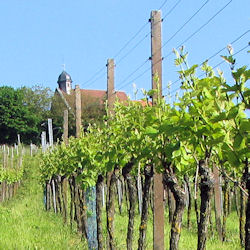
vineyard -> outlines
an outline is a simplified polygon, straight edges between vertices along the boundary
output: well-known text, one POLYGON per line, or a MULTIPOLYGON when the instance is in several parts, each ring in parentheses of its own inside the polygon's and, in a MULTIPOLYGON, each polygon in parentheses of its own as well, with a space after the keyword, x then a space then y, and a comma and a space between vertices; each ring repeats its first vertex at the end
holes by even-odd
MULTIPOLYGON (((89 249, 117 249, 117 232, 114 226, 115 215, 118 207, 120 212, 127 206, 128 220, 126 241, 127 249, 146 249, 146 239, 149 217, 154 209, 152 200, 154 196, 153 180, 157 174, 161 176, 166 200, 165 214, 169 214, 168 219, 171 226, 169 245, 170 249, 177 249, 181 234, 184 210, 187 209, 187 226, 190 230, 194 225, 197 229, 197 249, 205 249, 208 235, 213 223, 212 215, 215 214, 216 230, 221 241, 227 242, 227 218, 232 210, 237 211, 239 222, 239 244, 235 249, 245 245, 246 250, 250 247, 249 222, 250 201, 248 194, 250 190, 249 165, 249 133, 250 123, 244 112, 250 107, 249 90, 245 85, 250 76, 250 72, 247 67, 235 68, 235 61, 232 55, 223 57, 231 66, 234 85, 229 85, 220 71, 217 77, 211 67, 204 63, 202 67, 205 77, 200 79, 196 75, 197 64, 188 68, 187 55, 182 49, 176 52, 175 64, 180 68, 179 74, 182 81, 183 95, 172 105, 168 104, 161 97, 159 88, 144 92, 144 103, 131 101, 124 103, 115 102, 114 112, 108 112, 103 125, 92 125, 85 129, 78 138, 70 138, 68 143, 61 143, 43 155, 41 166, 41 180, 46 191, 46 208, 62 213, 66 223, 69 218, 71 225, 76 221, 78 230, 88 241, 89 249), (139 210, 140 226, 135 229, 135 220, 139 210), (191 225, 191 214, 195 209, 196 223, 191 225), (134 234, 138 230, 138 242, 134 242, 134 234), (103 236, 106 231, 107 237, 103 236)), ((156 76, 154 80, 157 84, 159 80, 156 76)))
POLYGON ((12 198, 16 193, 22 179, 23 175, 23 164, 22 166, 23 151, 22 147, 16 146, 15 148, 13 147, 8 147, 5 145, 3 145, 0 150, 1 155, 0 159, 2 164, 1 163, 0 174, 0 202, 3 202, 8 200, 12 198))
MULTIPOLYGON (((144 24, 114 56, 83 85, 87 87, 107 75, 107 90, 81 89, 77 84, 73 90, 71 76, 64 69, 57 79, 58 86, 54 92, 42 87, 16 89, 5 86, 0 88, 0 146, 0 249, 117 249, 192 250, 218 249, 222 250, 243 249, 250 250, 250 185, 249 152, 250 112, 249 65, 243 67, 235 56, 249 47, 250 42, 235 53, 232 46, 249 33, 249 29, 236 38, 231 43, 198 64, 190 66, 184 44, 197 34, 230 5, 233 0, 226 1, 205 23, 200 16, 210 0, 205 1, 163 44, 161 26, 182 0, 178 0, 162 18, 161 11, 152 11, 150 18, 151 31, 141 35, 148 22, 144 24), (151 34, 151 56, 115 86, 115 68, 146 39, 151 34), (178 79, 163 88, 162 73, 162 62, 174 53, 174 63, 178 79), (134 82, 151 70, 151 89, 137 89, 134 82), (179 33, 184 40, 167 54, 162 55, 162 50, 179 33), (220 56, 223 61, 215 66, 210 66, 210 60, 220 54, 225 48, 229 54, 220 56), (200 18, 198 28, 193 25, 185 36, 182 31, 195 17, 200 18), (134 101, 122 90, 131 83, 134 87, 134 101), (218 68, 223 63, 228 64, 229 72, 224 72, 218 68), (170 86, 176 83, 181 86, 173 91, 170 86), (21 143, 20 133, 24 143, 31 143, 29 147, 21 143), (149 61, 151 66, 144 69, 149 61)), ((168 1, 164 1, 159 9, 165 6, 168 1)))
MULTIPOLYGON (((18 158, 16 158, 16 148, 13 149, 14 153, 14 158, 18 159, 16 167, 19 167, 19 159, 22 158, 22 173, 14 175, 14 168, 12 172, 6 170, 4 179, 1 179, 0 199, 0 249, 65 249, 65 245, 69 249, 84 249, 84 241, 81 241, 80 237, 67 227, 63 226, 63 222, 59 216, 57 217, 52 213, 50 214, 46 212, 44 208, 42 187, 39 182, 39 154, 36 153, 36 148, 34 147, 32 151, 28 146, 24 146, 18 145, 18 158)), ((9 163, 11 162, 11 155, 12 149, 9 147, 10 156, 8 157, 9 163)), ((5 146, 6 156, 8 153, 7 145, 5 146)), ((1 148, 1 154, 5 150, 1 148)), ((11 165, 8 166, 9 170, 11 165)))
MULTIPOLYGON (((60 232, 59 240, 66 235, 67 243, 62 240, 54 243, 60 248, 64 244, 71 245, 70 249, 85 247, 89 249, 153 249, 158 242, 155 228, 157 223, 155 202, 157 198, 163 206, 163 244, 170 249, 236 249, 242 248, 249 249, 250 240, 249 231, 250 187, 249 164, 249 134, 250 122, 246 114, 250 106, 250 91, 246 84, 250 77, 250 71, 245 65, 236 69, 236 61, 232 55, 222 57, 230 65, 233 82, 229 84, 219 69, 217 75, 206 62, 200 66, 204 77, 197 77, 198 65, 188 66, 187 54, 182 47, 179 51, 174 50, 176 57, 175 63, 179 70, 179 76, 182 82, 182 93, 174 102, 162 97, 160 79, 156 73, 154 79, 155 88, 149 91, 143 90, 144 99, 139 101, 107 102, 106 113, 103 123, 92 124, 81 129, 80 108, 76 106, 76 137, 67 138, 67 119, 68 112, 64 112, 65 119, 63 141, 53 145, 52 120, 48 122, 49 146, 46 141, 46 133, 42 133, 42 153, 32 157, 32 144, 29 151, 20 144, 9 147, 5 145, 1 146, 0 191, 0 202, 4 205, 0 209, 2 223, 10 221, 4 207, 16 200, 21 204, 17 189, 26 187, 29 191, 27 198, 23 198, 25 214, 29 214, 28 209, 35 209, 39 220, 34 228, 42 227, 39 222, 45 220, 45 228, 53 228, 54 212, 63 219, 64 226, 57 220, 58 227, 65 228, 64 235, 60 232), (38 200, 35 207, 28 207, 28 197, 34 197, 38 200), (67 231, 70 224, 72 234, 76 230, 82 241, 67 231), (156 179, 160 180, 163 189, 156 190, 156 179), (47 210, 50 222, 44 212, 41 217, 41 210, 47 210), (34 161, 32 168, 28 167, 30 161, 34 161), (30 183, 35 187, 32 195, 30 183), (70 243, 72 237, 74 246, 70 243), (39 165, 39 173, 36 172, 39 165)), ((35 243, 29 242, 24 246, 43 247, 48 243, 32 239, 35 243)), ((76 91, 76 105, 79 98, 76 91)), ((50 237, 45 234, 44 239, 50 237)), ((9 243, 0 243, 5 246, 9 243)))

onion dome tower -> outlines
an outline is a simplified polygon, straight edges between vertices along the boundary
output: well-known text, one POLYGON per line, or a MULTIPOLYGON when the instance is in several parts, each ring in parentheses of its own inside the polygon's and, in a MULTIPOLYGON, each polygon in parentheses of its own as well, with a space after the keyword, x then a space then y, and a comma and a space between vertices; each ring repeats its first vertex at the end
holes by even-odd
POLYGON ((60 75, 59 75, 57 83, 58 83, 59 87, 59 89, 63 91, 69 95, 71 91, 72 87, 72 80, 70 75, 69 75, 64 69, 60 75))

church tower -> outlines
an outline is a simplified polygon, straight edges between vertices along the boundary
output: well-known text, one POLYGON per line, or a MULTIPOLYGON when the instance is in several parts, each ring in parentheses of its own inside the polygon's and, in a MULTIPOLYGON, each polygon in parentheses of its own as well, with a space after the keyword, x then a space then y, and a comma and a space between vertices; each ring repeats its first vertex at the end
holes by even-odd
POLYGON ((70 75, 69 75, 64 69, 60 75, 59 75, 57 83, 58 83, 59 87, 59 89, 63 91, 68 94, 70 94, 72 87, 72 80, 70 75))

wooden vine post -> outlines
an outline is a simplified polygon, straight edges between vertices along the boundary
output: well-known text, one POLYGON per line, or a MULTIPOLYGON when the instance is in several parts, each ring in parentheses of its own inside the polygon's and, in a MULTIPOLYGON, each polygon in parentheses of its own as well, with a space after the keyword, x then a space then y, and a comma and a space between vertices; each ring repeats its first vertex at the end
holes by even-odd
MULTIPOLYGON (((152 11, 150 20, 151 24, 151 56, 152 70, 151 68, 152 74, 152 89, 158 90, 153 96, 153 105, 156 105, 157 99, 162 97, 162 56, 161 49, 162 45, 161 32, 161 24, 162 20, 161 15, 161 11, 152 11)), ((154 250, 164 250, 164 195, 164 190, 162 180, 162 174, 155 173, 154 176, 154 182, 153 180, 154 186, 154 202, 153 225, 154 223, 153 230, 153 241, 154 250)))
POLYGON ((49 118, 48 121, 48 125, 49 139, 49 146, 52 147, 53 147, 53 132, 52 123, 52 119, 49 118))
MULTIPOLYGON (((106 200, 107 222, 107 228, 108 232, 107 237, 107 249, 115 249, 114 234, 114 215, 115 211, 114 202, 114 189, 116 177, 115 173, 115 169, 114 171, 110 172, 107 173, 107 189, 106 200)), ((108 111, 110 115, 113 115, 114 113, 115 89, 114 91, 114 69, 115 65, 114 63, 114 59, 108 59, 107 62, 107 97, 108 111)))
POLYGON ((46 133, 44 130, 41 134, 41 140, 42 148, 42 152, 45 153, 46 149, 46 133))
MULTIPOLYGON (((96 237, 97 233, 96 216, 96 194, 95 187, 88 187, 85 193, 77 183, 76 178, 74 178, 75 194, 75 199, 76 215, 78 223, 78 226, 81 232, 87 237, 89 249, 97 249, 97 241, 96 237), (92 215, 87 215, 86 206, 88 211, 92 215)), ((81 91, 79 85, 76 85, 75 91, 76 119, 76 136, 78 139, 81 135, 81 130, 82 126, 81 121, 82 110, 81 105, 81 91)))
MULTIPOLYGON (((62 179, 61 186, 62 190, 62 194, 63 212, 64 223, 67 223, 67 219, 68 213, 67 214, 68 200, 67 194, 68 186, 68 180, 66 176, 63 176, 62 179)), ((63 140, 66 146, 67 145, 68 145, 68 109, 64 110, 64 114, 63 133, 63 140)))
MULTIPOLYGON (((50 180, 47 180, 46 183, 45 192, 45 196, 44 201, 46 210, 50 210, 51 208, 51 200, 52 202, 51 195, 51 185, 50 180)), ((45 153, 46 152, 47 144, 46 133, 44 130, 41 134, 41 141, 42 149, 42 153, 45 153)), ((18 146, 17 148, 17 155, 18 153, 18 146)))
POLYGON ((68 144, 68 110, 64 110, 64 116, 63 131, 63 140, 66 145, 68 144))
POLYGON ((75 88, 75 97, 76 113, 76 137, 79 138, 81 133, 81 93, 79 85, 76 85, 75 88))
MULTIPOLYGON (((75 217, 77 224, 78 231, 81 233, 84 233, 83 226, 83 219, 82 221, 83 215, 80 213, 84 211, 81 211, 80 202, 81 197, 80 193, 81 191, 79 187, 76 182, 77 173, 73 173, 75 174, 72 177, 72 187, 74 194, 74 201, 75 213, 75 217)), ((80 138, 81 132, 81 94, 80 87, 81 86, 77 85, 75 87, 75 100, 76 120, 76 138, 80 138)))
MULTIPOLYGON (((52 149, 53 147, 53 131, 52 120, 50 117, 48 120, 48 125, 49 141, 49 145, 52 149)), ((58 210, 56 202, 56 195, 55 182, 54 178, 51 179, 52 191, 53 202, 54 212, 57 213, 58 211, 58 210)))
MULTIPOLYGON (((78 173, 74 173, 72 177, 71 178, 71 189, 73 194, 71 198, 71 203, 73 200, 73 206, 71 209, 74 207, 75 217, 77 223, 77 227, 78 231, 82 234, 84 234, 85 229, 84 231, 84 226, 86 222, 83 216, 84 211, 83 211, 81 205, 80 207, 81 199, 81 190, 79 186, 76 181, 76 178, 78 173)), ((80 138, 81 132, 81 95, 80 86, 76 84, 75 89, 75 100, 76 120, 76 138, 80 138)), ((85 235, 86 237, 87 239, 87 235, 85 235)), ((73 214, 72 211, 71 214, 73 214)))
POLYGON ((223 240, 222 235, 222 227, 221 223, 222 209, 222 204, 221 191, 221 187, 219 171, 218 167, 215 165, 213 165, 213 169, 214 181, 214 197, 215 215, 216 225, 220 240, 223 240))
POLYGON ((114 63, 114 59, 108 59, 107 62, 107 95, 108 109, 110 113, 110 114, 114 114, 114 107, 115 97, 114 80, 114 69, 115 65, 114 63))

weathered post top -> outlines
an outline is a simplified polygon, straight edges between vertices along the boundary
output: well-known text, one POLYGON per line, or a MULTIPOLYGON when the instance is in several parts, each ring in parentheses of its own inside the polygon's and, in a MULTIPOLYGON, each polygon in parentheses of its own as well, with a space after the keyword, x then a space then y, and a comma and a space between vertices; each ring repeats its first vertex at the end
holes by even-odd
POLYGON ((115 65, 114 63, 114 59, 108 59, 107 62, 107 93, 108 109, 111 114, 113 113, 114 104, 115 100, 115 96, 114 79, 114 69, 115 65))

